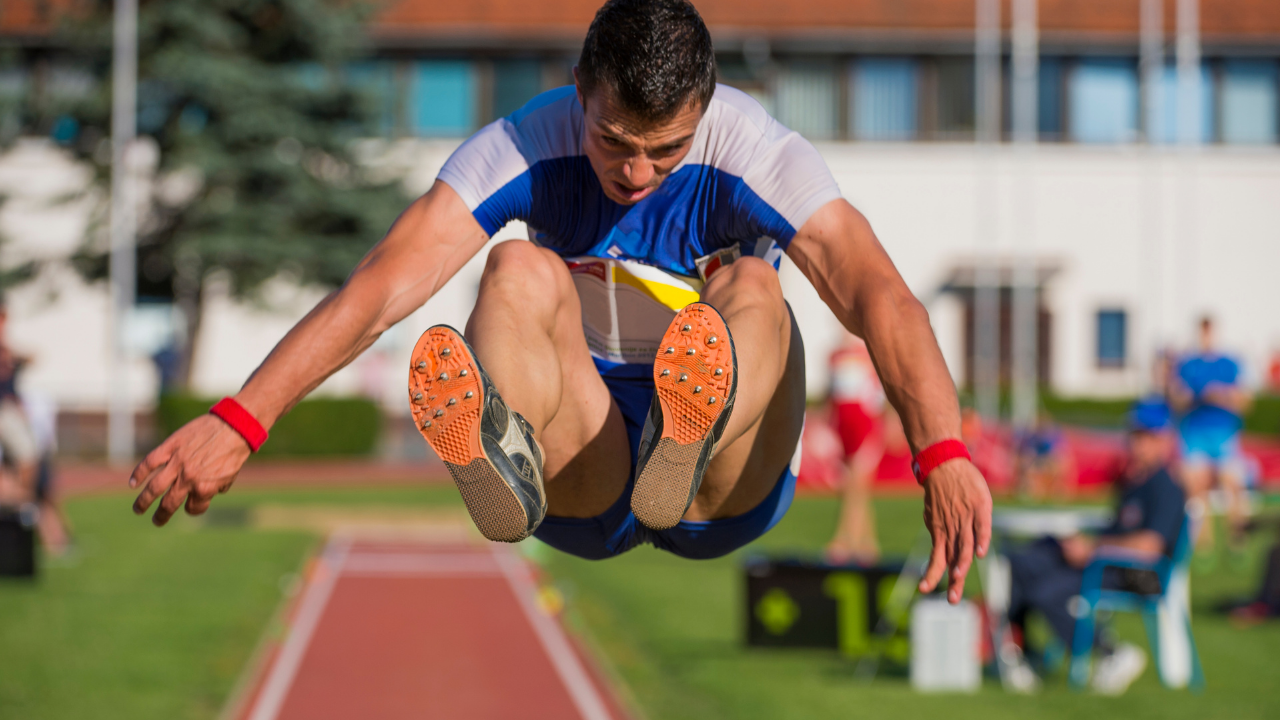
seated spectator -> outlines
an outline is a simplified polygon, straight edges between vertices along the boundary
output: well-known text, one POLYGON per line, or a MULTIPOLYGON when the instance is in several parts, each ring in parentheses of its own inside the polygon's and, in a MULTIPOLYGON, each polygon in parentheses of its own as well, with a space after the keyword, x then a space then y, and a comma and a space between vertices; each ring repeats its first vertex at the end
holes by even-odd
MULTIPOLYGON (((1173 552, 1184 520, 1186 497, 1167 469, 1169 459, 1168 412, 1162 405, 1138 403, 1130 413, 1126 465, 1116 481, 1119 495, 1113 524, 1098 537, 1078 535, 1062 539, 1044 538, 1009 556, 1011 587, 1009 619, 1013 625, 1023 625, 1030 610, 1038 611, 1049 623, 1058 637, 1070 648, 1076 621, 1069 608, 1081 591, 1083 571, 1101 549, 1119 550, 1131 555, 1149 556, 1153 560, 1173 552)), ((1114 644, 1101 635, 1096 641, 1101 657, 1095 668, 1093 686, 1099 693, 1120 694, 1145 670, 1146 654, 1133 644, 1114 644)), ((1153 588, 1151 572, 1124 572, 1114 569, 1103 576, 1104 586, 1144 592, 1159 592, 1158 581, 1153 588)))

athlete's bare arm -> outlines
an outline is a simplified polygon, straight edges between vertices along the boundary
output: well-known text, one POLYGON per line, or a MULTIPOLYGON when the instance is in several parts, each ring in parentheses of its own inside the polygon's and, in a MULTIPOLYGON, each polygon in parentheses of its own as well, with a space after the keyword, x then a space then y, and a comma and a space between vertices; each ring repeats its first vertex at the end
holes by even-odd
MULTIPOLYGON (((900 415, 913 453, 942 440, 961 437, 958 397, 922 305, 911 293, 880 244, 865 217, 844 200, 835 200, 822 207, 800 229, 786 251, 847 329, 865 340, 888 398, 900 415)), ((991 499, 985 480, 970 462, 956 458, 941 465, 929 475, 925 488, 925 522, 933 538, 933 552, 920 589, 930 592, 950 569, 949 600, 958 603, 973 555, 985 556, 990 540, 991 499)))
MULTIPOLYGON (((277 345, 234 398, 268 429, 303 397, 369 347, 380 334, 427 302, 489 239, 457 194, 446 184, 440 182, 406 209, 383 239, 365 257, 344 284, 310 311, 277 345)), ((161 526, 184 504, 191 515, 205 512, 213 495, 227 490, 250 453, 247 443, 222 420, 207 414, 183 426, 143 459, 130 477, 130 486, 145 484, 134 505, 135 512, 142 515, 157 498, 163 497, 152 519, 161 526)))

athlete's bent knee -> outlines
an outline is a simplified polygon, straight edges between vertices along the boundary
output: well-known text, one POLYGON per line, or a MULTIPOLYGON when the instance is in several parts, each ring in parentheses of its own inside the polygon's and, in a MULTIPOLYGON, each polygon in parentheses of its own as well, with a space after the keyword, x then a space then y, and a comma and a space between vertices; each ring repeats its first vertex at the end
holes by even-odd
POLYGON ((564 264, 555 254, 523 240, 511 240, 496 245, 490 251, 482 278, 482 291, 508 293, 517 298, 523 303, 537 303, 541 300, 557 301, 561 294, 572 290, 572 281, 564 264))
POLYGON ((758 258, 746 257, 736 261, 715 273, 704 288, 703 296, 714 304, 717 298, 725 299, 742 295, 762 299, 782 299, 782 294, 778 273, 772 265, 758 258))

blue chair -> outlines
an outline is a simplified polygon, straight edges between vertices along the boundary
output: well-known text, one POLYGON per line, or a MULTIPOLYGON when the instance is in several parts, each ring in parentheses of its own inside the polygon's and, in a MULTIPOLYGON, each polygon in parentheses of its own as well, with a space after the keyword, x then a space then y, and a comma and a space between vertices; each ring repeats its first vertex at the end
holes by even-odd
POLYGON ((1191 627, 1190 609, 1188 604, 1170 596, 1171 591, 1180 592, 1174 585, 1185 588, 1192 554, 1195 524, 1191 513, 1187 512, 1173 553, 1156 561, 1113 550, 1101 550, 1084 571, 1081 595, 1083 602, 1075 624, 1071 653, 1069 680, 1072 688, 1081 689, 1087 684, 1090 674, 1097 613, 1102 610, 1140 613, 1143 618, 1149 645, 1163 684, 1170 686, 1166 669, 1161 666, 1158 613, 1162 603, 1182 615, 1179 625, 1184 628, 1191 661, 1190 688, 1196 692, 1203 690, 1205 682, 1191 627), (1157 595, 1145 595, 1127 591, 1102 588, 1103 575, 1107 567, 1139 569, 1153 571, 1158 576, 1161 592, 1157 595))

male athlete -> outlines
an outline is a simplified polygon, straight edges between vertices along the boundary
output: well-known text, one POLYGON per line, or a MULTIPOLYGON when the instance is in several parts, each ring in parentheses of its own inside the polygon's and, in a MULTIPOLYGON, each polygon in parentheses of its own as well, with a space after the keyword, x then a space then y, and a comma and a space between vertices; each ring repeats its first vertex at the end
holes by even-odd
POLYGON ((949 569, 951 601, 958 601, 973 553, 984 554, 989 540, 990 497, 984 481, 962 450, 957 396, 922 307, 908 290, 863 217, 845 201, 816 149, 742 93, 717 84, 711 36, 693 6, 683 0, 611 0, 598 12, 587 35, 572 86, 551 91, 475 134, 452 155, 430 191, 412 204, 345 282, 290 331, 237 394, 176 432, 137 466, 130 484, 145 484, 133 508, 140 514, 163 495, 152 521, 161 526, 185 503, 188 514, 204 513, 215 493, 225 492, 268 428, 300 399, 436 293, 500 228, 517 218, 529 224, 532 242, 510 241, 492 247, 465 335, 444 325, 427 329, 410 357, 409 398, 419 429, 446 463, 480 532, 494 540, 517 541, 530 535, 581 558, 607 558, 645 542, 690 559, 721 556, 762 535, 786 513, 795 486, 792 465, 803 425, 805 388, 801 340, 783 297, 775 268, 784 252, 800 267, 847 329, 866 340, 890 401, 900 410, 925 488, 925 520, 935 542, 922 590, 931 591, 949 569))

